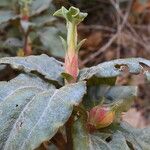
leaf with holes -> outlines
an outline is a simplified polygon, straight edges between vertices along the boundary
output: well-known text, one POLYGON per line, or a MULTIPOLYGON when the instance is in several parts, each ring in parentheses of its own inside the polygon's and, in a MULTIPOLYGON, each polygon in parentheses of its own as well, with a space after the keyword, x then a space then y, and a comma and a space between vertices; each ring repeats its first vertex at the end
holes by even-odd
POLYGON ((130 58, 126 59, 119 59, 102 63, 96 66, 94 66, 90 68, 85 68, 80 71, 79 80, 79 81, 86 80, 87 80, 89 84, 95 84, 101 80, 104 79, 106 80, 113 77, 115 78, 116 77, 123 74, 124 73, 124 69, 122 69, 122 65, 123 66, 127 67, 128 71, 133 74, 138 74, 142 72, 143 70, 142 64, 146 65, 150 67, 150 60, 148 60, 141 58, 130 58), (91 82, 92 80, 92 83, 91 82))

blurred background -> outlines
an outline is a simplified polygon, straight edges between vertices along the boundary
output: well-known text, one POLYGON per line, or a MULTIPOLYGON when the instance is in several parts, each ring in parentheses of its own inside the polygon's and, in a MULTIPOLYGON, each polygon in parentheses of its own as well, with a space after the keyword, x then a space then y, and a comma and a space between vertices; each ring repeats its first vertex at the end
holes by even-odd
MULTIPOLYGON (((77 7, 82 11, 88 13, 88 17, 78 27, 79 40, 86 38, 87 40, 80 50, 79 55, 80 68, 93 66, 105 61, 108 61, 114 59, 134 57, 142 57, 150 60, 150 0, 52 0, 0 0, 0 57, 9 56, 13 56, 38 55, 44 53, 50 56, 53 56, 62 61, 64 61, 64 52, 59 36, 66 37, 66 31, 64 21, 63 19, 53 17, 53 13, 62 6, 68 7, 73 6, 77 7), (24 52, 25 49, 29 51, 28 55, 24 52)), ((143 75, 129 75, 128 72, 123 76, 118 78, 116 84, 121 85, 138 85, 139 89, 138 96, 135 100, 135 103, 129 111, 122 118, 127 121, 135 127, 139 127, 142 128, 150 125, 150 84, 145 82, 143 75)), ((0 71, 0 80, 9 80, 16 72, 7 66, 1 66, 0 71)))

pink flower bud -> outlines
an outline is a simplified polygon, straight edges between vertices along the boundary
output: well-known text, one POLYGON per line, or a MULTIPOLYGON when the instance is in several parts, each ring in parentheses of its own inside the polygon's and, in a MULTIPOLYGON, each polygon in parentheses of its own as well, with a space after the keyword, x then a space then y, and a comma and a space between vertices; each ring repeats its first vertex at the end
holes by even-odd
POLYGON ((115 116, 115 112, 110 109, 110 107, 102 106, 97 106, 93 107, 89 112, 89 115, 88 124, 93 127, 97 129, 106 127, 110 125, 114 120, 115 116))

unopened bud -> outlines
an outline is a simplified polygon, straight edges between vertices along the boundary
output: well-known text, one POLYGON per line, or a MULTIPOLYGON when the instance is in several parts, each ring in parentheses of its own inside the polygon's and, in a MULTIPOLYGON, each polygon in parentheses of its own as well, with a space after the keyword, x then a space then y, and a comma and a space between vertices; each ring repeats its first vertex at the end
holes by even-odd
POLYGON ((88 124, 93 127, 97 129, 106 127, 110 125, 114 120, 115 116, 115 112, 110 109, 110 107, 102 106, 96 106, 94 107, 90 110, 89 115, 88 124))

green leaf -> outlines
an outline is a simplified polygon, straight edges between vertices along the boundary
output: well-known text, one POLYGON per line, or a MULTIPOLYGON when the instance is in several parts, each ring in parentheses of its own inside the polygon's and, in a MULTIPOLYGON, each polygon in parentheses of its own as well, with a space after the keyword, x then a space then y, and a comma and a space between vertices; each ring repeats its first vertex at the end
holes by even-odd
POLYGON ((0 10, 0 24, 4 23, 8 23, 7 22, 18 18, 20 17, 13 12, 14 11, 6 10, 0 10))
POLYGON ((77 117, 76 120, 74 122, 72 129, 73 145, 73 149, 76 150, 88 150, 89 148, 89 138, 88 131, 86 129, 86 124, 85 120, 81 115, 78 119, 77 117))
POLYGON ((90 150, 130 150, 128 146, 124 137, 121 132, 117 131, 117 132, 113 134, 112 139, 109 143, 104 140, 106 139, 102 139, 100 135, 101 134, 91 134, 90 137, 91 142, 90 145, 90 150))
POLYGON ((45 28, 39 31, 38 33, 40 40, 45 48, 46 49, 49 51, 50 51, 51 54, 58 57, 63 57, 64 55, 64 50, 62 49, 62 45, 58 37, 58 36, 62 35, 61 34, 60 30, 55 27, 50 27, 52 28, 45 28))
POLYGON ((108 90, 110 87, 111 86, 88 86, 87 89, 87 93, 84 97, 83 102, 84 106, 86 109, 90 109, 95 106, 101 104, 101 102, 104 102, 102 101, 106 99, 104 98, 105 94, 108 90))
POLYGON ((121 114, 119 113, 128 111, 132 104, 133 104, 135 96, 137 96, 137 87, 135 86, 114 86, 110 88, 105 94, 105 103, 109 104, 110 105, 114 105, 112 106, 116 113, 121 114))
POLYGON ((116 85, 118 86, 113 86, 106 89, 108 89, 106 93, 105 94, 105 98, 107 99, 107 103, 113 102, 121 99, 129 99, 134 97, 137 96, 137 86, 122 86, 116 85))
MULTIPOLYGON (((16 55, 17 51, 21 48, 23 47, 23 41, 18 38, 13 38, 15 37, 8 36, 8 37, 5 41, 1 41, 0 39, 0 49, 3 50, 6 55, 2 56, 5 57, 12 56, 16 55)), ((13 31, 14 33, 14 30, 13 31)))
POLYGON ((109 147, 110 146, 112 150, 130 150, 130 149, 127 144, 126 140, 122 133, 119 131, 117 131, 117 132, 113 134, 112 139, 113 140, 109 143, 109 147))
POLYGON ((16 8, 16 6, 17 0, 1 0, 0 3, 0 7, 4 8, 8 8, 6 9, 11 8, 17 9, 16 8))
POLYGON ((36 72, 42 75, 47 79, 51 80, 52 81, 59 82, 57 83, 62 84, 63 80, 61 77, 61 73, 64 71, 63 66, 63 64, 55 59, 44 54, 37 56, 18 57, 9 57, 1 58, 0 60, 0 64, 6 64, 11 65, 11 67, 18 70, 22 70, 26 72, 36 72))
POLYGON ((101 137, 97 135, 93 134, 88 135, 90 136, 90 140, 89 144, 90 150, 111 150, 111 146, 110 148, 109 144, 107 144, 107 142, 105 140, 101 139, 101 137))
POLYGON ((149 150, 150 146, 150 127, 142 129, 135 128, 130 125, 127 123, 123 122, 122 124, 121 122, 121 130, 123 134, 127 141, 129 141, 132 145, 134 149, 141 150, 149 150))
POLYGON ((31 16, 33 15, 37 15, 51 7, 53 4, 52 5, 52 0, 41 0, 43 1, 39 0, 33 0, 30 6, 31 16))
POLYGON ((0 148, 1 150, 7 140, 8 137, 10 132, 11 131, 16 120, 19 116, 22 110, 26 105, 26 104, 30 102, 33 97, 39 93, 49 89, 55 89, 54 86, 49 85, 40 79, 40 78, 23 74, 20 75, 8 82, 0 82, 0 148))
POLYGON ((148 60, 141 58, 130 58, 126 59, 119 59, 102 63, 96 66, 90 67, 92 68, 85 68, 80 71, 79 77, 79 81, 87 80, 89 83, 91 79, 92 81, 93 79, 93 83, 95 78, 95 85, 98 79, 101 80, 103 78, 107 79, 111 77, 111 78, 114 77, 114 78, 118 76, 123 74, 124 72, 124 71, 123 67, 127 67, 128 71, 133 74, 138 74, 142 72, 143 68, 141 64, 144 64, 150 67, 150 60, 148 60))
POLYGON ((23 47, 23 41, 22 41, 17 38, 11 37, 7 39, 5 40, 7 41, 3 41, 5 42, 1 45, 5 48, 10 48, 14 47, 15 48, 19 48, 23 47))
POLYGON ((9 150, 14 149, 25 150, 34 149, 39 146, 42 142, 48 140, 52 138, 58 130, 59 128, 63 126, 70 116, 72 112, 73 108, 74 105, 78 105, 81 101, 82 98, 86 91, 86 87, 85 82, 78 82, 80 83, 71 84, 55 90, 54 89, 48 90, 45 91, 36 95, 26 106, 22 111, 15 123, 4 146, 4 150, 9 150))
POLYGON ((99 131, 89 134, 90 142, 89 141, 90 150, 129 150, 133 149, 138 150, 149 150, 150 144, 150 128, 138 129, 133 127, 127 123, 123 122, 122 123, 118 125, 115 127, 108 127, 104 130, 99 131))
POLYGON ((38 29, 45 26, 51 26, 53 23, 54 25, 54 23, 56 20, 56 18, 52 16, 51 16, 49 12, 44 13, 43 15, 43 13, 37 16, 35 16, 31 18, 31 22, 35 24, 36 27, 33 29, 37 28, 38 29))
POLYGON ((115 110, 119 113, 123 111, 127 111, 131 106, 135 97, 136 95, 137 97, 137 87, 135 86, 114 86, 101 85, 97 86, 88 86, 87 90, 87 94, 85 95, 84 100, 83 102, 85 107, 89 109, 103 102, 105 104, 111 105, 115 105, 115 110))

